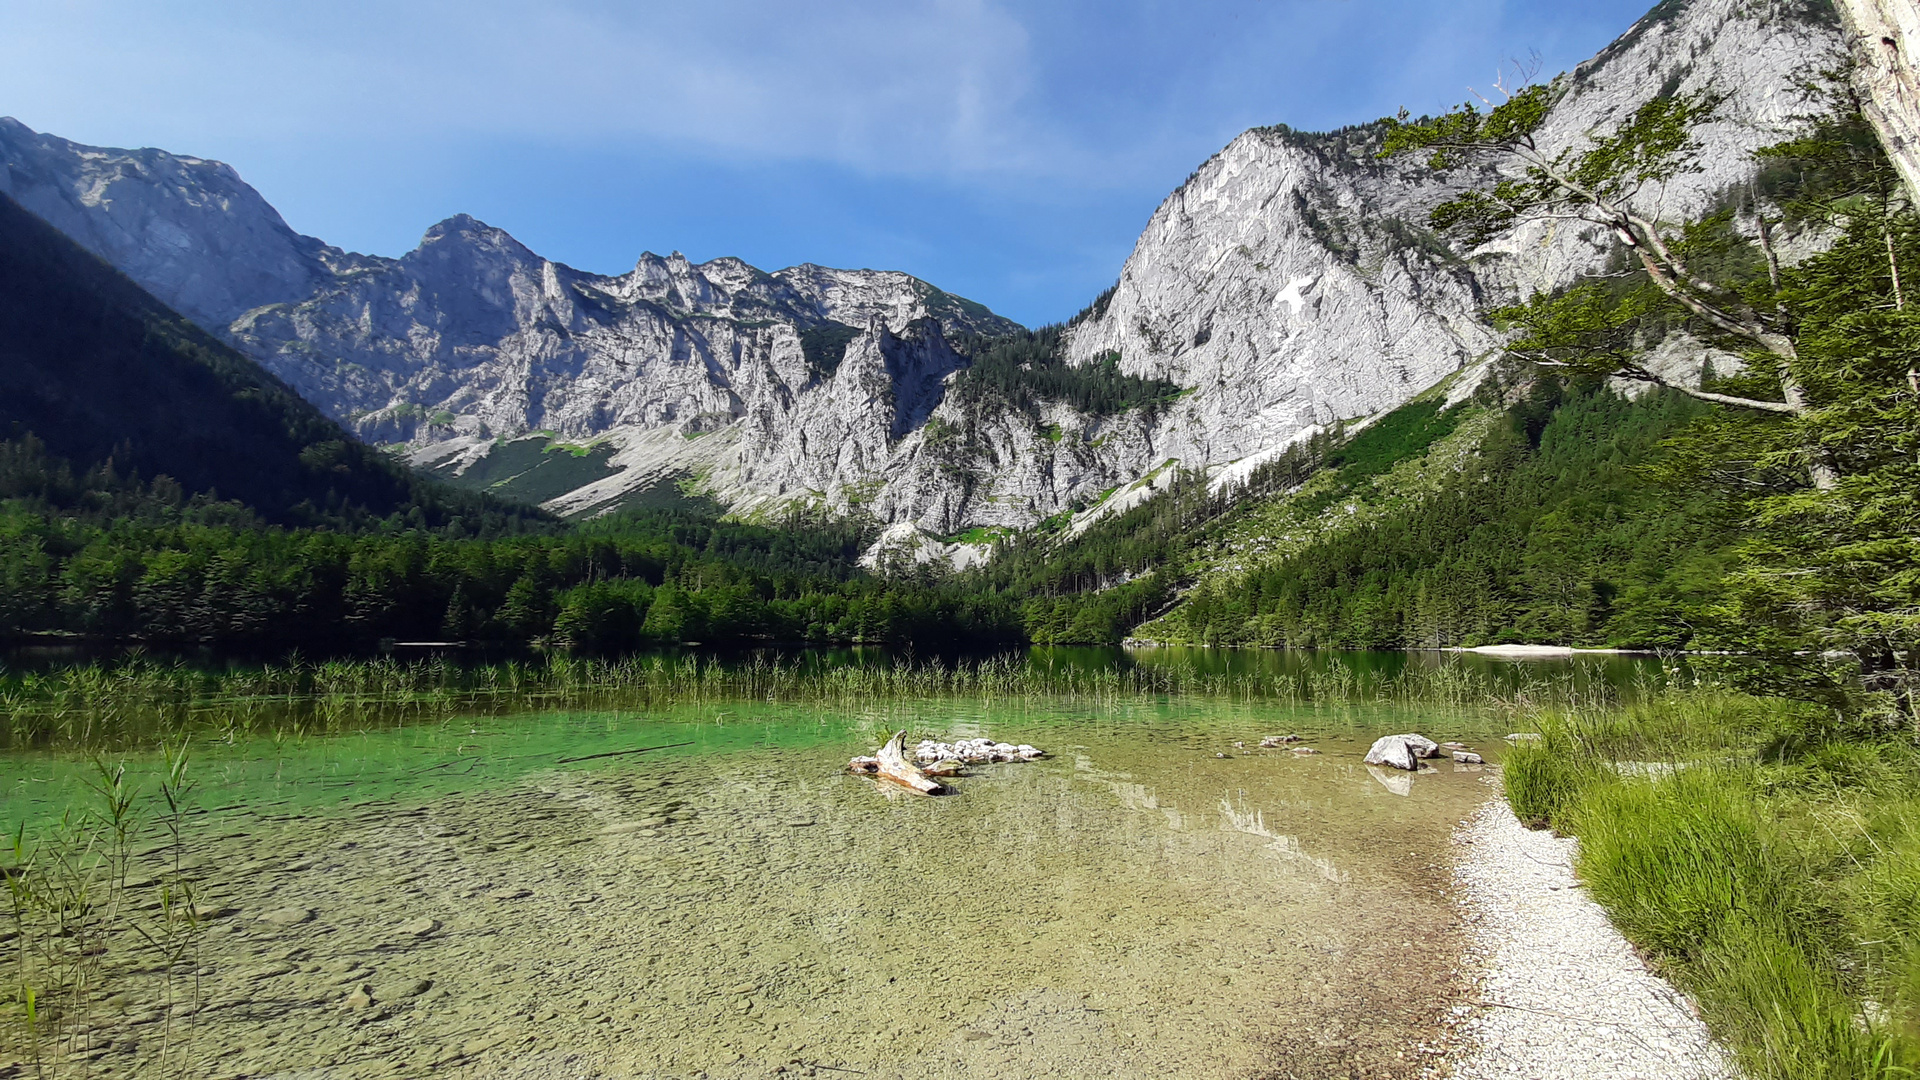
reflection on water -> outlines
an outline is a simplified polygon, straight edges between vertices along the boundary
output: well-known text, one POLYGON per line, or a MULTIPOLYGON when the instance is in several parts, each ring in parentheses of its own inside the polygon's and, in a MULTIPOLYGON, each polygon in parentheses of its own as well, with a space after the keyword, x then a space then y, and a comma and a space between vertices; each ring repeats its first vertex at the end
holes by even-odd
POLYGON ((1332 673, 1343 674, 1364 685, 1378 685, 1409 673, 1453 666, 1486 677, 1495 685, 1517 686, 1528 680, 1565 679, 1581 690, 1605 687, 1621 692, 1664 685, 1670 678, 1685 677, 1689 670, 1684 659, 1614 654, 1581 654, 1571 657, 1516 660, 1472 653, 1433 651, 1357 651, 1214 648, 1188 646, 1113 648, 1039 647, 1029 650, 1029 664, 1081 667, 1090 670, 1117 665, 1193 670, 1206 674, 1274 679, 1332 673))
MULTIPOLYGON (((1496 723, 1381 708, 1320 711, 1172 703, 1106 708, 920 703, 851 716, 814 708, 747 704, 636 715, 543 715, 200 748, 201 809, 192 835, 212 927, 204 940, 196 1047, 222 1076, 330 1069, 329 1076, 503 1075, 770 1076, 775 1069, 875 1076, 1228 1077, 1310 1061, 1394 1061, 1406 1034, 1379 1020, 1395 1008, 1424 1009, 1450 958, 1436 945, 1427 968, 1405 943, 1443 941, 1452 914, 1432 886, 1451 826, 1487 794, 1477 775, 1440 770, 1400 775, 1387 791, 1359 761, 1376 735, 1418 727, 1497 755, 1496 723), (950 799, 895 797, 842 767, 896 725, 917 736, 985 735, 1050 749, 1049 760, 975 768, 950 799), (1322 755, 1240 749, 1284 731, 1305 734, 1322 755), (646 754, 596 757, 653 745, 685 744, 646 754)), ((40 754, 4 758, 8 819, 45 821, 73 801, 81 764, 40 754)), ((153 976, 119 970, 129 1004, 101 1020, 97 1074, 133 1075, 152 1052, 160 1014, 141 1005, 153 976)))
POLYGON ((1308 867, 1330 883, 1343 884, 1351 881, 1351 874, 1339 869, 1332 859, 1310 855, 1304 851, 1297 836, 1273 833, 1266 825, 1264 811, 1256 809, 1248 810, 1237 809, 1232 798, 1222 800, 1220 808, 1225 828, 1251 835, 1263 837, 1273 841, 1265 850, 1276 853, 1281 857, 1308 867))

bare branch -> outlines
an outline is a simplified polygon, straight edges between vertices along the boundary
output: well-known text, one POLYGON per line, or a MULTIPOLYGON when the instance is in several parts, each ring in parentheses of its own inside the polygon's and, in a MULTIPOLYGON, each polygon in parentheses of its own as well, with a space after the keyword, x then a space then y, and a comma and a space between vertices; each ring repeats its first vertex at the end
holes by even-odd
POLYGON ((1783 415, 1798 415, 1802 410, 1789 403, 1769 401, 1716 393, 1669 380, 1643 368, 1629 365, 1614 373, 1616 377, 1658 385, 1700 400, 1723 405, 1746 408, 1783 415))

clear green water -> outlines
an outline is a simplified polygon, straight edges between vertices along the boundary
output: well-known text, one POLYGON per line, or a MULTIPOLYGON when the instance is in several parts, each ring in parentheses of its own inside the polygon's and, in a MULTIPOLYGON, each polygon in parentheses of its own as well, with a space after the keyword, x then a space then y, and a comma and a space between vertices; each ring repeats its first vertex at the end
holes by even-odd
MULTIPOLYGON (((188 832, 203 907, 220 911, 201 941, 192 1051, 210 1076, 748 1076, 776 1075, 1210 1077, 1410 1072, 1417 1037, 1445 1001, 1454 913, 1443 895, 1451 827, 1489 794, 1486 771, 1447 764, 1414 777, 1363 767, 1359 758, 1377 734, 1410 729, 1470 743, 1497 759, 1499 722, 1429 709, 1301 709, 1177 702, 1099 708, 926 701, 852 716, 808 706, 740 704, 644 714, 531 714, 319 738, 194 746, 195 805, 188 832), (944 738, 983 735, 1047 748, 1047 761, 977 768, 946 799, 911 798, 842 771, 893 727, 944 738), (1253 750, 1262 735, 1295 732, 1322 754, 1253 750), (562 762, 651 745, 655 752, 562 762)), ((158 972, 139 968, 129 944, 111 1001, 92 1019, 95 1075, 137 1075, 156 1049, 158 972)), ((86 802, 83 760, 21 753, 0 763, 7 821, 40 827, 86 802)), ((122 755, 137 783, 152 788, 153 760, 122 755)))

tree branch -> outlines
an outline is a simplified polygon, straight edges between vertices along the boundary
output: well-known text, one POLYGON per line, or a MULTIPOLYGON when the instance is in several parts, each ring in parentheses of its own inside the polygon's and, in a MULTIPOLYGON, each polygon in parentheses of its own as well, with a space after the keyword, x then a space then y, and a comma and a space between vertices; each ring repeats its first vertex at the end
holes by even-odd
POLYGON ((1750 340, 1785 360, 1797 359, 1797 353, 1790 340, 1781 335, 1769 333, 1762 327, 1739 319, 1703 301, 1682 287, 1644 246, 1635 245, 1635 250, 1653 283, 1671 298, 1711 325, 1727 333, 1750 340))
MULTIPOLYGON (((1777 402, 1716 393, 1672 381, 1639 365, 1623 364, 1609 376, 1665 387, 1702 401, 1792 416, 1804 412, 1804 407, 1784 402, 1777 402)), ((1516 354, 1529 362, 1548 367, 1573 367, 1562 361, 1516 354)))
MULTIPOLYGON (((1641 379, 1679 392, 1699 400, 1729 406, 1746 408, 1783 415, 1797 415, 1800 411, 1790 404, 1726 395, 1694 388, 1656 377, 1641 379)), ((1638 378, 1621 372, 1619 377, 1638 378)))

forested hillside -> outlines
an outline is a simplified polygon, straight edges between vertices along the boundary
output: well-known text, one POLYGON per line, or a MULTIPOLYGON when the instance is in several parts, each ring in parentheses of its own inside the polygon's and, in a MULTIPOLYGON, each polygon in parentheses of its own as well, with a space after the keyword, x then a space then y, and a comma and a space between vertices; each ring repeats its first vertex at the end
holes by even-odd
POLYGON ((119 472, 170 477, 186 491, 239 500, 270 521, 363 527, 382 519, 465 535, 538 527, 544 515, 422 481, 402 465, 351 438, 257 364, 204 333, 30 211, 0 194, 0 438, 33 433, 54 454, 87 469, 110 460, 119 472))
POLYGON ((1541 378, 1518 403, 1493 416, 1470 445, 1441 447, 1449 466, 1425 492, 1407 499, 1407 461, 1376 486, 1350 464, 1309 486, 1282 507, 1284 528, 1318 534, 1312 542, 1263 560, 1231 557, 1244 528, 1228 536, 1185 605, 1147 630, 1148 635, 1211 644, 1362 648, 1436 647, 1515 642, 1674 648, 1693 646, 1697 625, 1686 613, 1700 606, 1726 568, 1729 534, 1722 500, 1696 484, 1653 482, 1663 446, 1707 407, 1667 392, 1633 402, 1595 383, 1541 378))
POLYGON ((697 513, 649 511, 567 530, 484 538, 451 536, 426 528, 359 530, 275 527, 242 504, 190 493, 168 477, 143 480, 102 466, 81 473, 28 438, 0 443, 0 636, 77 635, 104 642, 205 646, 227 655, 362 653, 386 639, 469 642, 523 650, 540 643, 581 653, 614 653, 647 646, 770 641, 912 643, 949 646, 1019 640, 1019 623, 1004 602, 923 581, 882 579, 855 564, 867 532, 851 523, 796 522, 779 529, 728 523, 697 513))
POLYGON ((1516 367, 1483 386, 1476 399, 1447 409, 1437 394, 1424 397, 1347 436, 1334 434, 1301 446, 1236 487, 1212 488, 1198 476, 1185 476, 1164 493, 1067 541, 1012 542, 983 576, 1010 596, 1024 596, 1025 627, 1036 642, 1109 642, 1128 636, 1191 644, 1358 648, 1443 647, 1520 641, 1672 649, 1692 645, 1696 627, 1682 612, 1697 607, 1724 569, 1733 534, 1723 499, 1697 477, 1674 469, 1665 444, 1707 408, 1669 391, 1631 399, 1593 379, 1571 381, 1516 367))

